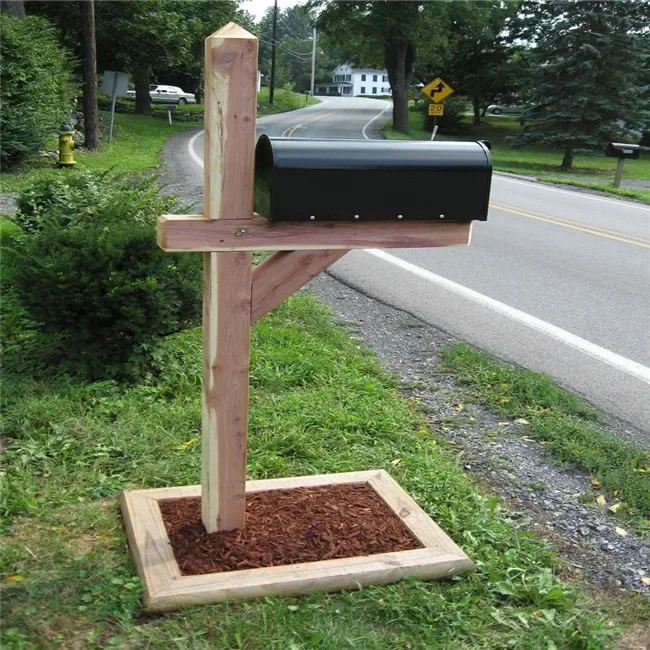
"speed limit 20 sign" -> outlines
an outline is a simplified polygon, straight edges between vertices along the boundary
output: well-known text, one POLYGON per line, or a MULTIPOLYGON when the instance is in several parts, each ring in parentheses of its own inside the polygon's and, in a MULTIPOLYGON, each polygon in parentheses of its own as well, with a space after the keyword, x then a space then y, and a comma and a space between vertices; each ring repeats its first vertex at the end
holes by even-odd
POLYGON ((444 105, 442 104, 430 104, 428 107, 428 115, 431 116, 442 116, 444 113, 444 105))

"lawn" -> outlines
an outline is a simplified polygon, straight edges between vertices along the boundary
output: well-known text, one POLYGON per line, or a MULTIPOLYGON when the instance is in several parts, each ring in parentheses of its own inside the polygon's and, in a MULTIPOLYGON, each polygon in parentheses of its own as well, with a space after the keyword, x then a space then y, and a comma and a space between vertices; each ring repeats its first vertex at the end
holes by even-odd
MULTIPOLYGON (((199 123, 180 120, 180 116, 202 115, 204 108, 201 104, 180 106, 174 113, 173 124, 168 125, 166 108, 159 105, 152 105, 152 116, 157 119, 133 114, 134 103, 123 99, 120 106, 124 112, 116 112, 112 144, 107 142, 109 112, 100 111, 102 123, 103 142, 98 152, 74 151, 78 167, 94 170, 111 169, 129 174, 142 172, 160 167, 160 155, 169 137, 175 133, 196 127, 199 123)), ((66 172, 55 167, 57 142, 53 139, 46 148, 50 155, 33 156, 15 171, 0 173, 0 192, 18 192, 25 188, 36 178, 45 175, 57 175, 66 172)), ((268 89, 264 89, 258 96, 258 116, 293 110, 318 103, 317 99, 302 94, 280 89, 276 91, 272 107, 268 102, 268 89)))
MULTIPOLYGON (((600 155, 593 156, 581 155, 576 156, 573 169, 567 173, 559 168, 562 158, 562 152, 553 150, 547 147, 528 147, 524 149, 512 149, 506 138, 515 134, 519 128, 518 117, 506 116, 485 116, 483 125, 475 127, 470 124, 471 116, 466 116, 468 132, 461 135, 437 135, 436 140, 468 140, 487 139, 491 144, 494 169, 498 171, 537 176, 541 180, 557 183, 562 183, 585 187, 640 200, 650 203, 650 190, 622 188, 618 189, 611 186, 618 160, 600 155), (585 182, 581 177, 602 178, 597 182, 585 182)), ((421 113, 410 110, 409 115, 411 130, 410 136, 392 130, 392 121, 385 127, 384 134, 388 139, 412 139, 429 140, 432 134, 423 128, 423 117, 421 113)), ((642 156, 639 160, 625 161, 624 178, 650 181, 650 156, 642 156)))
POLYGON ((258 115, 264 115, 289 111, 298 109, 310 105, 318 104, 319 100, 309 95, 302 94, 282 89, 275 90, 274 97, 274 105, 268 104, 269 96, 269 92, 268 88, 264 88, 258 95, 258 115))
MULTIPOLYGON (((171 125, 164 121, 133 114, 116 113, 112 143, 104 141, 98 151, 92 152, 81 150, 74 152, 78 167, 97 171, 109 169, 128 174, 140 173, 157 168, 161 165, 161 154, 165 144, 171 135, 196 126, 185 123, 175 123, 171 125)), ((55 166, 55 152, 52 156, 32 157, 20 168, 12 172, 0 174, 0 192, 20 192, 37 178, 45 176, 55 176, 66 173, 67 169, 60 169, 55 166)), ((107 140, 109 115, 102 111, 102 131, 107 140)), ((52 143, 48 149, 56 148, 56 144, 52 143)))
POLYGON ((290 598, 263 598, 250 602, 197 607, 162 616, 146 616, 140 607, 141 587, 127 548, 117 503, 121 489, 192 484, 200 477, 200 403, 201 333, 196 328, 168 338, 153 379, 131 387, 108 382, 85 384, 66 379, 41 381, 24 376, 5 378, 5 412, 9 449, 5 452, 2 512, 7 535, 1 545, 5 648, 104 648, 108 647, 285 649, 290 648, 370 649, 439 648, 607 648, 613 611, 606 616, 584 594, 560 581, 557 562, 544 544, 517 526, 494 498, 483 496, 458 466, 453 452, 434 436, 415 406, 399 396, 396 383, 342 326, 332 326, 323 307, 305 295, 293 298, 253 327, 248 474, 252 479, 383 468, 390 472, 477 563, 477 572, 445 582, 424 583, 415 580, 348 593, 290 598))

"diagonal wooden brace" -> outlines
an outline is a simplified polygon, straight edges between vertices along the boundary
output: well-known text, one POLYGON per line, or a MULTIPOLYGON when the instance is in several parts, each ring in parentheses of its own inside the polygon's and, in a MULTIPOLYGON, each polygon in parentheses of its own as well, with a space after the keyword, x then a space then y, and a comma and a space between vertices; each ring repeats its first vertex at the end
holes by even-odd
POLYGON ((298 251, 280 251, 273 254, 253 270, 252 281, 251 324, 257 321, 335 262, 346 254, 348 250, 319 250, 311 251, 302 250, 298 251))

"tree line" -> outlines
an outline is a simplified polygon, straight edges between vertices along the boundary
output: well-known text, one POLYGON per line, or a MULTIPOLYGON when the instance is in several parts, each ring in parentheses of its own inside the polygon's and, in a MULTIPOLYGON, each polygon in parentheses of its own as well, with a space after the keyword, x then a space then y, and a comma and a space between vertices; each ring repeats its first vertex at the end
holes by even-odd
MULTIPOLYGON (((489 103, 515 101, 528 105, 515 146, 543 143, 563 149, 562 167, 570 168, 576 152, 601 148, 606 141, 650 131, 650 4, 631 0, 463 0, 429 2, 396 0, 390 2, 315 0, 279 12, 275 42, 272 29, 273 11, 271 5, 257 24, 239 0, 138 0, 92 1, 0 0, 4 15, 16 20, 40 17, 54 26, 67 53, 72 74, 82 79, 87 131, 86 145, 97 146, 91 128, 96 119, 95 79, 97 71, 118 70, 130 72, 136 91, 136 113, 150 113, 149 85, 154 82, 173 84, 200 95, 203 82, 203 39, 232 19, 260 37, 260 70, 268 84, 272 46, 277 48, 276 85, 306 91, 310 86, 313 28, 318 28, 316 82, 330 81, 332 68, 346 61, 365 67, 387 68, 393 96, 393 127, 399 131, 409 131, 408 102, 414 87, 440 75, 471 103, 474 124, 479 125, 489 103)), ((6 46, 2 56, 12 57, 6 46)))
POLYGON ((308 9, 319 12, 316 23, 326 32, 342 57, 358 65, 386 68, 393 92, 393 129, 409 133, 408 100, 412 86, 441 76, 471 102, 474 124, 479 124, 488 104, 511 100, 529 105, 522 117, 522 129, 512 144, 519 147, 537 142, 563 149, 562 168, 570 168, 577 152, 599 150, 610 140, 639 137, 645 130, 644 141, 649 139, 650 121, 650 3, 625 0, 464 0, 431 2, 401 1, 392 2, 309 0, 308 9))

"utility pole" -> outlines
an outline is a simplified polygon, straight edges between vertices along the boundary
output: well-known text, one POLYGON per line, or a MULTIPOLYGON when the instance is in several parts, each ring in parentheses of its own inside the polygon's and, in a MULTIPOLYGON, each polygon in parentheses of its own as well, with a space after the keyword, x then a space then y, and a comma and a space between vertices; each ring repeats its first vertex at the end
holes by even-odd
POLYGON ((83 49, 83 89, 85 146, 92 151, 98 148, 98 118, 97 85, 96 47, 95 24, 95 13, 94 0, 81 0, 82 45, 83 49))
POLYGON ((315 71, 316 49, 316 40, 317 36, 316 29, 314 26, 313 31, 312 58, 311 65, 311 95, 314 96, 315 86, 315 71))
POLYGON ((269 96, 269 104, 273 106, 274 99, 275 81, 276 59, 277 35, 277 25, 278 5, 277 0, 275 0, 274 7, 272 46, 271 74, 269 96))

